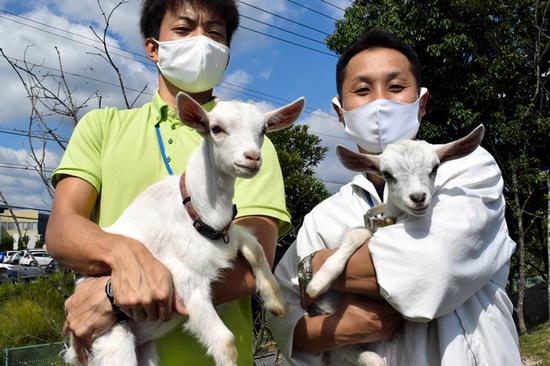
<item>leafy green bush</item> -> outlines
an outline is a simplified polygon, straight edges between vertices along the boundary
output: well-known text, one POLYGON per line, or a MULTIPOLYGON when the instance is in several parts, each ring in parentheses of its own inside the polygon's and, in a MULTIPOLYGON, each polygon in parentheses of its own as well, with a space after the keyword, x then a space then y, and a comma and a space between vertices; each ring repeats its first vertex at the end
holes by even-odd
POLYGON ((50 275, 39 278, 30 282, 6 283, 0 285, 0 348, 12 347, 61 341, 63 339, 62 330, 65 319, 63 301, 73 292, 73 276, 71 272, 61 270, 50 275))

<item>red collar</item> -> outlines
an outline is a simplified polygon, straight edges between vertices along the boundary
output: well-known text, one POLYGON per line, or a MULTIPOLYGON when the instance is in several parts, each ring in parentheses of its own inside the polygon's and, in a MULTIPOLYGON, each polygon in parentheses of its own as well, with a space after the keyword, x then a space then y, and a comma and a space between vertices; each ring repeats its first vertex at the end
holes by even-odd
POLYGON ((233 216, 231 221, 221 230, 217 231, 202 221, 191 203, 191 199, 187 192, 185 185, 185 172, 180 178, 179 186, 181 195, 183 200, 182 202, 188 214, 193 221, 193 226, 200 234, 209 238, 213 240, 223 239, 224 243, 229 243, 229 230, 233 220, 237 213, 236 205, 233 205, 233 216))

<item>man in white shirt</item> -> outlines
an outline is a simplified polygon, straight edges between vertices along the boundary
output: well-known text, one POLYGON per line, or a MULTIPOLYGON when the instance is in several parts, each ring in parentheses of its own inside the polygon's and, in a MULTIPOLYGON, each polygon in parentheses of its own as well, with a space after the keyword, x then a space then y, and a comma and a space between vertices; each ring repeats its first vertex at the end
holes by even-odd
MULTIPOLYGON (((364 224, 364 215, 369 208, 382 203, 387 196, 383 179, 370 174, 356 176, 336 194, 319 204, 305 218, 296 240, 278 264, 275 272, 290 306, 290 313, 284 320, 268 318, 273 335, 287 358, 296 365, 320 365, 323 361, 322 353, 345 345, 370 343, 369 347, 383 357, 389 365, 521 365, 517 334, 512 318, 512 305, 504 290, 509 270, 509 261, 516 244, 509 238, 505 218, 505 202, 502 194, 503 182, 500 170, 491 155, 481 147, 468 156, 442 164, 437 174, 431 210, 423 217, 404 215, 395 224, 381 228, 352 255, 344 272, 331 287, 345 294, 336 314, 314 316, 303 310, 314 300, 301 297, 297 269, 299 263, 304 270, 315 273, 340 244, 345 233, 364 224)), ((360 152, 378 154, 390 143, 415 137, 419 122, 425 112, 429 93, 420 87, 420 64, 414 51, 391 34, 381 31, 370 31, 342 54, 336 68, 338 96, 334 106, 349 135, 357 144, 360 152)))

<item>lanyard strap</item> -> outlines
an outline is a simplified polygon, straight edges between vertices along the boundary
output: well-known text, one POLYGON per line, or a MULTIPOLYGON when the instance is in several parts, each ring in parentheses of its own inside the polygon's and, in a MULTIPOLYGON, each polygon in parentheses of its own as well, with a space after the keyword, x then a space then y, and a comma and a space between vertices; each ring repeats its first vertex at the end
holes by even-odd
POLYGON ((156 130, 156 134, 160 150, 161 155, 165 166, 168 173, 172 177, 173 173, 166 156, 164 146, 161 135, 159 125, 156 125, 155 128, 156 130))
POLYGON ((366 190, 362 188, 360 189, 363 191, 366 198, 371 208, 374 207, 374 203, 372 198, 369 192, 366 190))

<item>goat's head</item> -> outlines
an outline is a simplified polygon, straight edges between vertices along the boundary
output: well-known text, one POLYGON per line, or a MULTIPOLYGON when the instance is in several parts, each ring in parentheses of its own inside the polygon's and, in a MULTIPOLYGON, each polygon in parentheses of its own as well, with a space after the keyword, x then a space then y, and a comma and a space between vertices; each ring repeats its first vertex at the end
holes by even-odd
POLYGON ((441 146, 434 146, 424 141, 404 140, 391 144, 379 155, 374 155, 359 153, 349 150, 342 146, 338 145, 336 150, 338 157, 345 167, 353 171, 368 172, 383 177, 387 185, 389 199, 400 209, 412 215, 421 216, 427 213, 433 195, 435 179, 438 167, 444 162, 466 156, 475 150, 480 144, 484 134, 484 125, 480 125, 468 135, 460 139, 441 146))
POLYGON ((231 176, 249 178, 257 174, 261 166, 261 157, 260 150, 263 143, 265 132, 279 130, 291 126, 298 118, 304 108, 306 100, 302 97, 283 107, 266 113, 261 112, 255 105, 236 101, 224 101, 218 102, 215 108, 210 112, 206 112, 198 103, 185 93, 179 92, 176 99, 180 120, 188 126, 195 129, 204 139, 208 146, 210 157, 218 169, 231 176))

